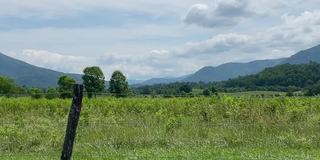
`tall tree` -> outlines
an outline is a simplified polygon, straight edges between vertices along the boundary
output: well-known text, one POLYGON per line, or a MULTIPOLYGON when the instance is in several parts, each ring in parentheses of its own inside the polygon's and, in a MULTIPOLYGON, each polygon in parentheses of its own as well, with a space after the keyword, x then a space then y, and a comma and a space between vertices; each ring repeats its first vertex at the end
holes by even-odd
POLYGON ((113 72, 113 73, 109 83, 109 92, 114 95, 118 97, 124 97, 128 95, 129 89, 128 82, 126 78, 121 71, 117 71, 113 72))
POLYGON ((15 94, 25 94, 27 93, 27 89, 23 87, 18 86, 13 79, 7 78, 9 77, 0 76, 0 94, 3 94, 9 97, 11 96, 15 96, 15 94))
POLYGON ((101 69, 97 66, 91 66, 93 67, 88 67, 83 70, 84 75, 82 76, 83 82, 85 86, 85 88, 88 93, 88 97, 91 98, 94 94, 96 98, 96 93, 100 92, 104 92, 105 90, 105 77, 101 69))
POLYGON ((76 82, 72 77, 66 76, 61 76, 58 81, 58 90, 60 93, 60 98, 71 98, 72 96, 72 88, 73 84, 77 83, 76 82))

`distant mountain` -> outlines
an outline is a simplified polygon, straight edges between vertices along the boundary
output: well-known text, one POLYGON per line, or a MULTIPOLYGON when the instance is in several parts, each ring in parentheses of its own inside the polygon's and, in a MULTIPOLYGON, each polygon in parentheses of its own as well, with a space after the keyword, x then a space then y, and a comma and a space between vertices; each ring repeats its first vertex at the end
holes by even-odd
POLYGON ((220 81, 226 80, 240 76, 255 74, 265 69, 265 68, 272 67, 278 65, 287 63, 294 64, 303 64, 308 63, 311 61, 320 62, 320 45, 311 48, 303 51, 301 51, 294 55, 290 57, 286 58, 270 60, 262 60, 254 61, 246 63, 229 63, 225 64, 215 67, 205 67, 188 77, 182 80, 186 82, 197 82, 201 81, 205 82, 220 81))
POLYGON ((171 83, 177 81, 174 79, 167 78, 169 79, 165 78, 154 78, 147 80, 141 83, 144 85, 150 85, 158 83, 166 84, 167 83, 171 83))
POLYGON ((129 79, 128 80, 128 84, 131 85, 139 84, 145 81, 143 80, 129 79))
MULTIPOLYGON (((152 85, 154 84, 178 82, 195 82, 204 81, 202 82, 221 81, 226 80, 240 76, 243 76, 257 73, 261 71, 266 68, 271 67, 278 65, 287 63, 296 64, 303 64, 312 61, 320 63, 320 45, 319 45, 312 48, 298 52, 298 53, 290 57, 286 58, 270 60, 262 60, 254 61, 246 63, 228 63, 215 67, 208 66, 201 69, 193 74, 180 77, 172 78, 154 78, 143 82, 135 80, 128 80, 130 84, 134 84, 134 86, 152 85)), ((39 87, 43 88, 52 87, 56 86, 57 81, 59 77, 63 75, 67 75, 75 78, 78 83, 82 82, 80 74, 72 74, 64 73, 56 71, 35 66, 16 59, 10 57, 0 53, 0 75, 7 76, 13 78, 18 84, 23 85, 30 87, 39 87)))
POLYGON ((161 79, 163 78, 152 79, 142 83, 144 85, 150 85, 162 83, 170 83, 178 81, 187 82, 201 82, 199 81, 205 82, 222 81, 226 80, 240 76, 250 75, 251 74, 255 74, 265 69, 265 68, 272 67, 278 65, 287 63, 296 64, 302 64, 307 63, 311 61, 320 62, 320 45, 319 45, 312 48, 299 52, 291 57, 279 59, 263 60, 259 60, 246 63, 228 63, 220 65, 216 67, 207 66, 192 74, 183 78, 169 79, 161 79))
POLYGON ((195 73, 182 80, 182 81, 189 82, 197 82, 201 81, 204 82, 221 81, 237 77, 240 75, 247 75, 257 73, 262 70, 268 67, 271 67, 281 63, 284 59, 279 59, 275 60, 263 60, 255 61, 247 63, 228 63, 221 65, 217 67, 205 67, 201 69, 195 73))
POLYGON ((320 60, 320 45, 319 45, 312 48, 298 52, 298 53, 286 59, 285 59, 283 63, 298 64, 305 64, 310 62, 311 61, 318 62, 319 64, 320 60))
POLYGON ((77 82, 81 82, 81 75, 77 74, 69 74, 56 71, 39 67, 32 65, 16 59, 12 58, 1 53, 0 54, 0 75, 9 77, 15 80, 17 84, 22 85, 30 87, 38 87, 42 88, 53 87, 57 86, 57 81, 59 77, 63 75, 67 75, 73 77, 77 82))
POLYGON ((173 83, 179 81, 181 81, 188 76, 187 74, 187 76, 175 77, 158 78, 154 78, 144 81, 141 83, 136 84, 133 86, 142 86, 147 85, 160 84, 164 84, 173 83))

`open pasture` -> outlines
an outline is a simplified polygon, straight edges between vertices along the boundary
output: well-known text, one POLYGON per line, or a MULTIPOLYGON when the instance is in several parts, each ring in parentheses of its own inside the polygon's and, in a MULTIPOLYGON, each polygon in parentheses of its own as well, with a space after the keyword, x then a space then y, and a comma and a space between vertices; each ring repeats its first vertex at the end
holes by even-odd
MULTIPOLYGON (((174 98, 118 98, 104 97, 88 100, 84 100, 73 153, 74 159, 320 159, 320 100, 316 98, 292 97, 293 98, 281 97, 270 98, 252 97, 214 96, 216 97, 174 98)), ((53 100, 24 98, 0 98, 0 159, 59 159, 62 146, 71 100, 54 99, 53 100)))

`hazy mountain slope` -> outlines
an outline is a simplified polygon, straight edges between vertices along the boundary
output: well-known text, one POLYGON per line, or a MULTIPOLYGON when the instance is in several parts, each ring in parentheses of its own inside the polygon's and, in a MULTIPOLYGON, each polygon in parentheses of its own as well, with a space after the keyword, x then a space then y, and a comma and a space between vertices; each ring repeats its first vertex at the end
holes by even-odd
POLYGON ((268 67, 274 66, 281 63, 284 59, 278 59, 276 60, 263 60, 255 61, 247 63, 229 63, 225 64, 215 67, 205 67, 201 69, 195 73, 184 79, 181 81, 190 82, 196 82, 203 81, 201 82, 219 81, 226 80, 232 78, 238 77, 240 75, 245 75, 257 73, 268 67))
MULTIPOLYGON (((240 76, 257 73, 268 67, 272 67, 281 64, 287 63, 296 64, 300 64, 307 63, 310 61, 320 62, 320 45, 319 45, 312 48, 298 52, 298 53, 290 57, 281 59, 269 60, 260 60, 247 63, 228 63, 215 67, 205 67, 201 69, 193 74, 185 76, 174 78, 155 78, 142 82, 136 86, 146 85, 150 85, 164 83, 170 83, 178 81, 193 82, 197 82, 201 81, 205 82, 216 81, 221 81, 226 80, 240 76)), ((23 85, 30 87, 39 87, 43 88, 56 86, 57 80, 61 75, 68 75, 73 77, 79 82, 81 82, 81 75, 77 74, 68 74, 34 66, 19 60, 12 58, 0 53, 0 75, 8 76, 14 79, 18 84, 23 85)))
POLYGON ((149 85, 163 83, 170 83, 178 81, 191 82, 198 82, 202 81, 204 82, 221 81, 226 80, 240 76, 248 75, 257 73, 268 67, 272 67, 278 65, 287 63, 296 64, 300 64, 307 63, 310 61, 320 62, 320 45, 319 45, 306 50, 301 51, 294 55, 290 57, 286 58, 270 60, 262 60, 254 61, 246 63, 228 63, 215 67, 208 66, 204 67, 198 71, 184 78, 179 78, 182 80, 163 78, 158 78, 149 80, 141 84, 147 84, 149 85))
POLYGON ((311 62, 309 61, 320 62, 320 45, 317 46, 313 47, 309 49, 301 51, 294 55, 288 58, 284 61, 284 63, 299 64, 303 64, 311 62))
POLYGON ((173 77, 159 78, 154 78, 150 79, 138 84, 135 84, 135 86, 151 85, 156 84, 165 84, 172 83, 183 80, 185 78, 189 76, 190 75, 186 75, 186 76, 177 77, 173 77))
POLYGON ((159 83, 163 84, 175 82, 176 80, 177 79, 163 78, 154 78, 147 80, 142 83, 143 85, 147 85, 158 84, 156 83, 160 84, 159 83))
POLYGON ((81 75, 77 74, 68 74, 47 69, 39 67, 34 66, 19 60, 12 58, 1 53, 0 54, 0 75, 3 76, 7 76, 14 79, 19 85, 24 85, 30 87, 39 87, 43 88, 52 87, 56 86, 58 78, 62 75, 67 75, 71 76, 77 80, 79 82, 81 82, 81 75))
POLYGON ((246 75, 258 73, 266 68, 271 67, 278 65, 287 63, 294 64, 305 64, 311 61, 320 62, 320 45, 301 51, 290 57, 286 58, 270 60, 262 60, 254 61, 247 63, 231 63, 223 64, 219 66, 215 67, 205 67, 201 69, 195 73, 182 80, 188 82, 195 82, 204 81, 202 82, 219 81, 228 80, 228 79, 246 75))

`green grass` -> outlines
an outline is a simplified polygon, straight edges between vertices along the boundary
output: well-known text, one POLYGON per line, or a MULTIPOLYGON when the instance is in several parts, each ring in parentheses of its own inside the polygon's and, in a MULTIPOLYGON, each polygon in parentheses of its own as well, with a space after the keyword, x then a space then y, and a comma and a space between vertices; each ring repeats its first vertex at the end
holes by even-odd
MULTIPOLYGON (((100 98, 91 100, 85 99, 84 101, 74 149, 74 159, 320 159, 320 100, 316 98, 287 98, 283 97, 271 98, 220 96, 221 97, 173 98, 169 99, 163 98, 125 98, 121 99, 111 98, 100 98)), ((70 100, 47 100, 43 99, 37 100, 26 98, 0 98, 0 159, 59 159, 65 131, 68 112, 70 105, 70 100)))
POLYGON ((245 91, 247 92, 242 92, 226 93, 221 93, 222 95, 233 96, 259 96, 268 97, 281 96, 285 96, 286 94, 286 92, 269 91, 245 91))

